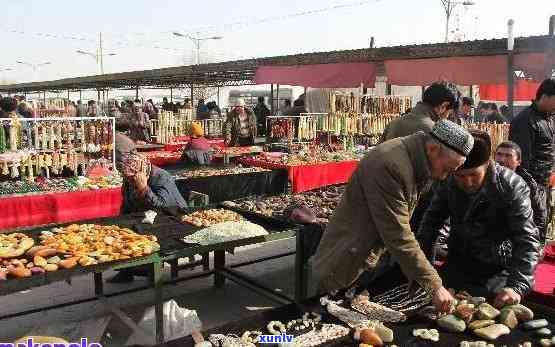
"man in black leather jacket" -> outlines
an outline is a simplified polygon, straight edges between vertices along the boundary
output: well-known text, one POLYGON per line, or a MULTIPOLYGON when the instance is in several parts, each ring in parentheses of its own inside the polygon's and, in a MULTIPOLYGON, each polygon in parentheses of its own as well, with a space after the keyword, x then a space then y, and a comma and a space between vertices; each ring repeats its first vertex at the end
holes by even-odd
POLYGON ((542 224, 546 221, 541 218, 541 210, 542 203, 538 194, 538 185, 530 173, 520 165, 522 154, 520 147, 515 143, 511 141, 503 141, 497 148, 495 154, 495 161, 499 164, 510 169, 515 172, 521 177, 522 177, 528 186, 530 193, 531 206, 534 214, 534 221, 539 230, 546 226, 542 224))
POLYGON ((417 238, 428 257, 432 257, 433 245, 445 220, 450 217, 451 227, 448 243, 449 249, 446 264, 442 267, 440 274, 446 286, 459 290, 465 290, 476 296, 495 297, 495 306, 518 303, 532 288, 534 271, 538 258, 539 244, 538 231, 534 223, 528 187, 522 178, 512 171, 490 161, 491 149, 491 140, 486 133, 479 131, 472 131, 475 141, 474 147, 463 166, 449 178, 438 186, 433 199, 423 218, 417 238))
POLYGON ((548 183, 553 170, 553 151, 554 131, 550 117, 555 113, 555 79, 547 79, 542 83, 538 89, 536 97, 532 105, 521 112, 511 123, 509 134, 509 140, 513 141, 519 145, 522 151, 522 159, 521 166, 530 173, 538 185, 538 197, 541 203, 539 211, 542 221, 539 226, 541 244, 545 243, 548 214, 548 183))

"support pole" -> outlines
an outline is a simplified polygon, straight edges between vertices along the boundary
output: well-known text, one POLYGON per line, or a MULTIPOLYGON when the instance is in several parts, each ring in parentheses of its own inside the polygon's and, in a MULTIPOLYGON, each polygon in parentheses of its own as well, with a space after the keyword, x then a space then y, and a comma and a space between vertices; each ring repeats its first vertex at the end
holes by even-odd
POLYGON ((100 94, 100 90, 97 90, 97 102, 100 103, 101 98, 100 94))
POLYGON ((43 102, 46 107, 46 91, 44 91, 43 96, 43 102))
POLYGON ((549 27, 549 35, 551 39, 549 42, 549 46, 548 57, 546 64, 546 78, 551 78, 553 75, 553 70, 555 67, 552 63, 555 63, 555 15, 550 16, 549 27))
POLYGON ((217 90, 217 103, 220 108, 220 88, 218 85, 217 90))
POLYGON ((139 95, 139 86, 137 86, 135 91, 136 91, 135 95, 135 99, 138 99, 139 95))
POLYGON ((194 110, 194 87, 192 83, 190 89, 191 106, 194 110))
POLYGON ((67 90, 67 95, 68 103, 70 100, 70 92, 71 91, 67 90))
POLYGON ((270 107, 272 117, 274 114, 275 116, 274 97, 274 84, 271 84, 270 97, 270 107))
POLYGON ((508 22, 508 30, 507 53, 507 97, 508 113, 508 117, 512 119, 514 112, 514 50, 514 43, 513 28, 514 22, 511 18, 508 22))
POLYGON ((79 90, 79 100, 82 100, 82 92, 83 91, 79 90))
POLYGON ((173 88, 170 88, 170 102, 173 102, 173 88))
POLYGON ((386 85, 386 95, 392 95, 392 85, 388 83, 386 85))
POLYGON ((276 96, 278 108, 279 110, 279 92, 280 86, 278 83, 276 86, 276 96))

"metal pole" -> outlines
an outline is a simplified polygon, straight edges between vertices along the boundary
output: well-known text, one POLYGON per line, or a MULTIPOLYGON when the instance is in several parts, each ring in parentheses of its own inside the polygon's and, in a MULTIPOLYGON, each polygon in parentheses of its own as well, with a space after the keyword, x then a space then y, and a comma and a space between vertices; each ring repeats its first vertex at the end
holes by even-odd
POLYGON ((551 39, 549 42, 549 51, 547 56, 548 58, 546 64, 546 78, 551 78, 553 75, 553 70, 554 66, 552 65, 555 60, 555 15, 550 16, 549 27, 549 37, 550 35, 551 39))
POLYGON ((69 103, 70 97, 70 92, 71 91, 67 90, 67 97, 69 103))
POLYGON ((43 101, 46 107, 46 91, 44 91, 43 96, 43 101))
POLYGON ((279 109, 279 90, 280 86, 278 83, 276 86, 276 95, 278 107, 279 109))
POLYGON ((100 94, 100 90, 97 90, 97 102, 100 103, 100 98, 101 100, 100 94))
POLYGON ((137 86, 136 89, 136 99, 138 99, 139 93, 139 86, 137 86))
POLYGON ((170 88, 170 102, 173 102, 173 88, 170 88))
POLYGON ((79 90, 79 100, 82 100, 82 92, 83 91, 79 90))
POLYGON ((217 90, 217 103, 219 107, 220 105, 220 88, 218 85, 217 90))
POLYGON ((103 59, 103 53, 102 38, 102 34, 100 31, 99 38, 99 57, 101 73, 102 75, 104 74, 103 59))
POLYGON ((513 119, 512 118, 514 113, 514 66, 513 68, 514 60, 514 56, 513 52, 514 48, 514 43, 513 28, 514 22, 511 18, 508 22, 508 28, 507 51, 507 102, 509 110, 508 111, 509 118, 513 119))
POLYGON ((274 113, 274 84, 271 84, 270 99, 271 114, 273 117, 274 113))
POLYGON ((445 34, 445 43, 449 43, 448 42, 449 24, 451 12, 452 7, 451 6, 451 0, 448 0, 447 3, 445 10, 446 10, 446 15, 445 34))
POLYGON ((192 83, 190 89, 191 106, 194 110, 194 87, 192 83))

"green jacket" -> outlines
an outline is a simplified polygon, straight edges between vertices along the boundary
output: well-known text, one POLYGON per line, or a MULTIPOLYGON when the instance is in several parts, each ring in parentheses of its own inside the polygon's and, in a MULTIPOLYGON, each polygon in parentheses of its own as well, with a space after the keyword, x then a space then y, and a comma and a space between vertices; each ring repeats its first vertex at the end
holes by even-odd
POLYGON ((347 287, 353 284, 364 270, 373 271, 386 250, 400 266, 403 272, 411 282, 415 281, 428 291, 441 286, 441 279, 422 251, 409 224, 410 218, 420 196, 430 182, 430 171, 425 149, 426 134, 419 132, 410 136, 389 141, 377 146, 362 159, 357 169, 353 174, 340 202, 331 218, 318 249, 311 261, 317 287, 321 291, 329 292, 347 287))
POLYGON ((420 131, 427 133, 431 131, 435 123, 436 116, 431 106, 420 102, 413 108, 411 112, 396 119, 389 123, 382 136, 383 141, 386 141, 395 138, 408 136, 420 131))

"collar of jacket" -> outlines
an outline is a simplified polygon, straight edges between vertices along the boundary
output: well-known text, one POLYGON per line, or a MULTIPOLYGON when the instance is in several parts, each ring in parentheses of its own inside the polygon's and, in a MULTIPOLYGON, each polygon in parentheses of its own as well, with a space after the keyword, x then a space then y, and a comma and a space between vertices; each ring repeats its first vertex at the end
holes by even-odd
POLYGON ((548 118, 548 114, 547 112, 543 112, 539 110, 537 105, 536 101, 533 101, 531 107, 531 108, 535 113, 538 116, 544 118, 548 118))
POLYGON ((429 182, 431 174, 429 161, 425 149, 425 143, 429 136, 423 132, 420 131, 412 135, 402 138, 401 141, 406 145, 407 152, 415 172, 415 180, 419 188, 421 188, 429 182))
POLYGON ((414 107, 410 114, 412 114, 419 118, 424 118, 428 117, 432 119, 435 123, 439 118, 434 111, 432 106, 422 102, 418 102, 414 107))

